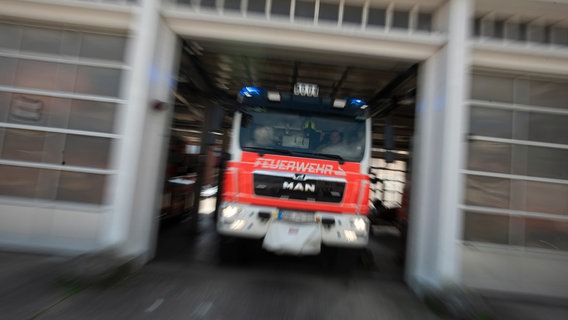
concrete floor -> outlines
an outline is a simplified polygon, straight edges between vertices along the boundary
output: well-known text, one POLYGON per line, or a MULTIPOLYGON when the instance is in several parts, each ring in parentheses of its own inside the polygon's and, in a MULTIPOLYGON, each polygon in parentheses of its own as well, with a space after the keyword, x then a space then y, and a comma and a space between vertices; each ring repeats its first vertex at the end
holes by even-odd
POLYGON ((396 245, 399 241, 397 232, 388 228, 380 228, 373 237, 368 251, 352 273, 343 273, 327 268, 319 256, 303 257, 280 256, 261 251, 247 263, 234 265, 219 264, 217 260, 217 236, 210 211, 214 204, 209 200, 202 204, 202 212, 199 216, 199 232, 191 234, 189 222, 165 223, 160 227, 157 256, 140 270, 125 279, 108 286, 95 285, 86 288, 62 285, 56 281, 57 269, 68 263, 48 257, 8 254, 0 255, 0 274, 4 289, 0 289, 0 319, 106 319, 228 319, 232 320, 273 319, 439 319, 424 304, 415 297, 402 280, 402 270, 397 261, 396 245))
MULTIPOLYGON (((114 299, 102 298, 113 305, 104 304, 103 310, 112 307, 121 317, 128 318, 146 317, 160 319, 438 319, 426 306, 415 297, 403 282, 403 271, 400 258, 400 238, 396 229, 389 227, 375 227, 369 248, 362 256, 354 270, 347 274, 328 269, 320 256, 297 257, 276 255, 260 250, 254 252, 254 257, 243 264, 224 265, 217 263, 217 235, 214 230, 214 222, 209 214, 214 206, 214 200, 208 199, 201 205, 199 220, 199 232, 193 236, 185 223, 165 224, 161 227, 156 258, 138 274, 113 291, 114 299), (135 306, 118 303, 127 296, 139 296, 141 291, 147 292, 135 306)), ((63 307, 44 319, 55 319, 64 314, 73 314, 76 307, 63 307)), ((84 304, 92 303, 89 298, 84 297, 84 304)))
MULTIPOLYGON (((157 257, 140 270, 125 279, 106 286, 95 285, 85 288, 71 284, 63 285, 57 281, 58 269, 70 263, 56 257, 0 252, 0 319, 55 319, 59 320, 78 319, 193 319, 231 320, 270 319, 353 319, 451 319, 436 315, 417 298, 404 283, 400 252, 400 238, 395 229, 388 227, 375 227, 367 250, 352 273, 338 272, 327 267, 318 256, 310 257, 279 256, 260 251, 248 263, 233 265, 218 264, 216 251, 217 237, 210 212, 214 204, 210 199, 202 203, 197 233, 191 233, 188 221, 180 223, 166 223, 160 227, 157 257)), ((545 304, 529 300, 516 300, 506 296, 488 298, 494 317, 482 319, 512 319, 535 320, 568 319, 568 309, 560 304, 545 304)))

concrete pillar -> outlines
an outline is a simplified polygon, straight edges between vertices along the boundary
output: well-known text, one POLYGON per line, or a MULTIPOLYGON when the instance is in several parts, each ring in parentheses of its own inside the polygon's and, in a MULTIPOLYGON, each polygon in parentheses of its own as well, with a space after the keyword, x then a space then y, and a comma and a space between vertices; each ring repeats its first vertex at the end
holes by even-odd
POLYGON ((152 257, 157 224, 157 214, 160 204, 169 136, 169 126, 173 112, 173 99, 171 95, 177 64, 179 45, 177 37, 161 20, 159 13, 160 0, 142 0, 136 9, 136 15, 131 29, 127 63, 132 67, 125 81, 125 98, 127 102, 119 118, 121 138, 118 144, 116 165, 118 173, 115 180, 114 210, 103 231, 103 238, 106 246, 116 247, 123 254, 140 256, 146 261, 152 257), (157 102, 164 102, 165 109, 155 108, 157 102))
POLYGON ((417 120, 416 124, 412 170, 412 188, 410 210, 406 278, 410 286, 420 295, 427 289, 457 284, 461 283, 459 250, 458 242, 461 237, 462 213, 459 208, 461 202, 463 185, 461 171, 464 157, 466 124, 466 98, 469 86, 469 51, 468 41, 473 5, 472 0, 450 0, 438 14, 438 21, 448 34, 448 40, 445 46, 422 64, 419 72, 418 97, 416 114, 417 120))

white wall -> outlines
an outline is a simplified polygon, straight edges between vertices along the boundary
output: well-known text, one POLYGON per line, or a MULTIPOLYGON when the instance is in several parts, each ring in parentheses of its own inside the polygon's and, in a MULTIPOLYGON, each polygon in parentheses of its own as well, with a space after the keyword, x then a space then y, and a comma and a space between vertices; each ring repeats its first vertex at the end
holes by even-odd
POLYGON ((101 228, 104 218, 110 215, 110 209, 98 209, 94 208, 90 210, 84 207, 58 207, 51 205, 40 205, 32 206, 21 204, 4 204, 0 205, 0 243, 3 248, 26 251, 67 254, 72 255, 98 249, 101 238, 101 228))
POLYGON ((441 157, 444 151, 440 140, 444 136, 443 125, 443 113, 445 105, 444 89, 447 81, 441 75, 445 69, 445 52, 442 51, 422 64, 419 70, 419 85, 416 110, 416 120, 411 181, 411 196, 409 219, 409 236, 407 246, 407 255, 406 278, 411 287, 418 291, 425 286, 437 286, 439 279, 437 273, 438 250, 437 243, 441 231, 439 222, 443 217, 440 210, 441 189, 438 187, 441 175, 441 157))
MULTIPOLYGON (((46 200, 2 197, 0 205, 0 247, 28 251, 62 254, 75 254, 100 249, 105 245, 107 221, 114 213, 112 200, 99 205, 55 202, 46 200)), ((129 7, 114 8, 98 5, 93 6, 85 2, 67 3, 60 2, 56 3, 4 0, 2 4, 2 16, 5 20, 24 25, 31 24, 46 25, 73 31, 73 26, 82 25, 77 30, 91 29, 95 32, 100 30, 121 36, 126 34, 132 16, 129 7)), ((111 177, 107 183, 112 189, 113 183, 113 167, 101 171, 111 177)), ((120 99, 111 99, 116 105, 120 107, 120 99)), ((41 164, 38 166, 50 169, 55 166, 41 164)), ((32 89, 35 93, 42 95, 42 90, 32 89)), ((65 57, 62 61, 69 61, 75 57, 65 57)), ((39 54, 32 52, 29 56, 33 57, 39 54)), ((52 90, 56 96, 62 93, 52 90)), ((115 139, 113 134, 108 134, 111 139, 115 139)), ((54 184, 53 195, 57 191, 54 184)), ((55 129, 46 127, 47 131, 55 129)), ((31 89, 22 87, 24 91, 31 89)), ((114 64, 121 63, 117 60, 114 64)))
POLYGON ((121 117, 121 122, 123 137, 118 148, 118 174, 116 178, 115 211, 105 222, 104 233, 105 245, 117 248, 124 254, 140 256, 145 260, 151 258, 156 230, 158 207, 161 197, 167 143, 169 138, 166 133, 170 123, 173 109, 172 96, 174 73, 177 66, 175 62, 179 48, 177 37, 160 19, 159 0, 143 0, 137 11, 131 30, 130 61, 132 69, 126 82, 126 94, 128 103, 121 117), (166 102, 169 108, 165 110, 156 110, 152 107, 156 101, 166 102))
POLYGON ((472 11, 472 4, 470 0, 454 0, 448 2, 447 7, 439 12, 447 12, 448 42, 444 48, 425 61, 420 69, 416 117, 412 179, 406 278, 411 287, 419 294, 429 287, 439 287, 461 282, 460 253, 457 246, 460 235, 462 214, 459 208, 461 198, 462 182, 460 172, 462 165, 464 149, 465 115, 465 95, 468 85, 469 49, 467 45, 469 18, 472 11))
POLYGON ((463 263, 463 284, 470 287, 479 289, 511 292, 534 295, 568 298, 568 276, 567 278, 568 255, 562 254, 553 255, 548 252, 525 251, 513 248, 500 248, 487 246, 483 248, 465 245, 461 247, 463 263))
POLYGON ((129 251, 144 251, 145 261, 153 257, 158 229, 158 215, 161 205, 163 187, 170 135, 170 127, 174 106, 173 91, 174 79, 177 73, 178 57, 180 50, 180 44, 177 37, 161 20, 158 31, 155 55, 152 62, 152 75, 150 79, 149 98, 151 104, 157 101, 165 102, 168 110, 150 110, 143 127, 142 141, 143 141, 139 156, 140 161, 135 186, 136 192, 133 205, 133 214, 130 222, 129 235, 126 245, 129 251))

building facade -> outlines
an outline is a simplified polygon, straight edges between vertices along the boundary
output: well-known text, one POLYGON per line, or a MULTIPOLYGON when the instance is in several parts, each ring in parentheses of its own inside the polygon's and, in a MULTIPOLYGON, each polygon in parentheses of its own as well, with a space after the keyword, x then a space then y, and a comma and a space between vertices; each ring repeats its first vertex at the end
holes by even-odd
POLYGON ((568 263, 568 26, 566 1, 508 0, 161 0, 4 0, 0 5, 0 246, 60 253, 77 253, 112 247, 147 260, 153 256, 156 232, 155 212, 158 212, 172 110, 155 110, 156 100, 172 103, 181 39, 209 39, 377 58, 398 59, 420 63, 413 157, 407 281, 415 291, 457 283, 475 288, 568 297, 568 279, 564 276, 568 263))

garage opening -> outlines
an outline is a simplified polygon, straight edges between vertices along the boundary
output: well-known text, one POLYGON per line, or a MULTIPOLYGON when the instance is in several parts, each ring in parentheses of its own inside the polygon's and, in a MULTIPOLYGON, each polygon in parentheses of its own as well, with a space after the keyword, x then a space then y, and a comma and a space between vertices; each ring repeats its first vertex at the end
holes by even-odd
POLYGON ((156 256, 156 260, 216 262, 215 212, 222 187, 221 176, 226 151, 231 131, 233 108, 240 89, 247 85, 283 92, 291 92, 297 82, 317 84, 320 96, 336 98, 357 97, 367 102, 372 118, 372 160, 369 174, 373 183, 370 199, 372 230, 366 268, 380 268, 402 277, 405 229, 404 204, 405 190, 408 186, 414 124, 417 69, 415 62, 373 58, 329 53, 250 45, 236 42, 225 42, 189 39, 183 39, 176 93, 175 112, 171 126, 171 143, 163 199, 161 223, 156 256))

